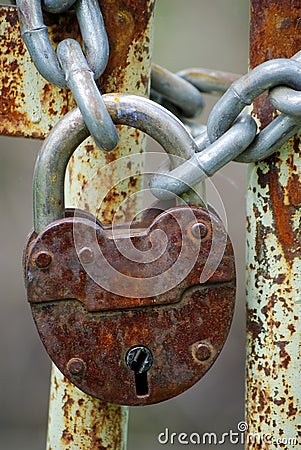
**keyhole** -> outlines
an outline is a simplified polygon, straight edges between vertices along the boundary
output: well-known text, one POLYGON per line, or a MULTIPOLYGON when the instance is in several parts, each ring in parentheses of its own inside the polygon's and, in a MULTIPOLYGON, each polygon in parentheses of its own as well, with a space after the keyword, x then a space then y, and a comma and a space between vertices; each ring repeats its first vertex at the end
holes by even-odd
POLYGON ((153 359, 151 351, 147 347, 143 346, 136 346, 131 348, 128 352, 126 356, 126 362, 129 368, 134 371, 135 381, 136 394, 138 397, 145 396, 149 394, 148 382, 147 377, 147 372, 152 365, 153 359))

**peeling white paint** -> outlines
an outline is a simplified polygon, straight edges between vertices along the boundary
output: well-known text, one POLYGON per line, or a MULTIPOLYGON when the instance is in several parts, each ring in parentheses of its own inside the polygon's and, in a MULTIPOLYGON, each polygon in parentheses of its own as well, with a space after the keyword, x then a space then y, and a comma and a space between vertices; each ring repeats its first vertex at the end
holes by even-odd
MULTIPOLYGON (((63 376, 58 370, 54 367, 51 384, 48 437, 47 450, 58 450, 63 448, 75 450, 106 448, 114 450, 125 450, 127 445, 127 431, 128 411, 127 407, 106 404, 105 409, 102 401, 91 397, 81 392, 67 380, 63 376), (61 440, 67 429, 73 439, 69 446, 61 440), (64 405, 68 399, 72 404, 67 414, 64 405), (94 442, 97 437, 100 443, 98 448, 94 442), (91 430, 91 424, 95 424, 96 429, 91 430)), ((137 158, 137 164, 133 164, 125 169, 122 165, 115 173, 110 174, 109 179, 102 179, 103 174, 102 167, 111 159, 109 155, 96 147, 92 138, 88 138, 77 150, 71 160, 66 174, 65 193, 66 206, 77 207, 98 215, 101 221, 110 221, 118 204, 118 200, 124 199, 122 192, 130 193, 141 189, 143 181, 141 177, 131 187, 128 183, 129 177, 143 171, 141 164, 141 158, 137 158), (103 198, 108 188, 113 186, 121 178, 127 178, 126 182, 120 184, 116 190, 116 197, 111 198, 107 204, 100 205, 99 199, 103 198)), ((149 26, 145 32, 143 41, 139 44, 144 48, 139 62, 130 51, 129 58, 129 64, 123 74, 124 78, 123 91, 145 95, 145 87, 141 82, 141 75, 149 78, 151 50, 149 40, 151 36, 152 24, 152 18, 150 18, 149 26)), ((126 155, 144 151, 146 141, 143 135, 135 130, 124 127, 118 127, 120 138, 120 145, 114 151, 114 160, 126 155)), ((129 203, 128 207, 133 211, 139 209, 139 202, 129 203)), ((107 91, 111 90, 115 84, 114 78, 108 81, 107 91)), ((147 0, 146 4, 151 5, 154 0, 147 0)))
MULTIPOLYGON (((297 438, 301 442, 301 401, 300 378, 301 349, 300 345, 301 327, 300 317, 301 313, 301 244, 298 244, 300 237, 300 205, 291 216, 290 227, 294 234, 294 252, 289 259, 285 249, 276 231, 275 213, 271 204, 269 188, 260 186, 258 182, 258 169, 264 174, 268 173, 269 168, 267 164, 261 163, 249 167, 249 186, 247 196, 247 215, 248 219, 247 242, 247 303, 251 325, 249 323, 247 358, 247 392, 246 405, 249 433, 272 434, 277 438, 297 438)), ((283 192, 283 204, 289 208, 289 180, 292 174, 299 170, 300 178, 300 155, 294 154, 294 164, 291 163, 291 146, 287 144, 281 149, 278 165, 279 174, 278 182, 283 192)), ((248 443, 246 448, 271 449, 270 445, 262 442, 258 447, 248 443)), ((272 448, 296 448, 276 443, 272 448)))

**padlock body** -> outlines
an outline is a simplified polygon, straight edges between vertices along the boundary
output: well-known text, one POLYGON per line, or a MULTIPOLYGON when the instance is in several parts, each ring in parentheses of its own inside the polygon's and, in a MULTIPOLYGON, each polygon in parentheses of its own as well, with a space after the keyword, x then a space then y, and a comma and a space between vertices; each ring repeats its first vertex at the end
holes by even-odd
POLYGON ((234 309, 235 293, 235 269, 233 251, 230 241, 220 221, 215 215, 200 207, 175 207, 133 227, 106 229, 97 222, 80 216, 65 218, 51 224, 37 236, 33 234, 29 239, 25 253, 25 278, 29 300, 35 322, 41 338, 51 358, 64 375, 85 392, 109 402, 127 405, 147 405, 172 398, 195 384, 209 369, 222 349, 229 331, 234 309), (152 353, 152 364, 146 375, 147 390, 140 395, 134 372, 127 364, 127 352, 136 345, 146 347, 152 353))

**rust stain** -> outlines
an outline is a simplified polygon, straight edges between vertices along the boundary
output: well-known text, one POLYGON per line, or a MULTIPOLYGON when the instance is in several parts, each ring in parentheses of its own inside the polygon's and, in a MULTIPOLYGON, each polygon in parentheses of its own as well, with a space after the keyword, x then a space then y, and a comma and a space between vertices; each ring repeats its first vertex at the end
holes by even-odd
POLYGON ((297 31, 300 27, 300 11, 301 5, 300 0, 282 0, 281 2, 273 0, 251 0, 251 6, 250 45, 250 63, 252 68, 266 60, 280 57, 289 58, 301 48, 301 40, 300 33, 297 31))
MULTIPOLYGON (((104 449, 118 450, 122 448, 124 441, 124 435, 123 424, 125 419, 123 408, 119 406, 110 404, 91 397, 84 397, 77 400, 79 408, 74 411, 70 409, 69 414, 65 417, 64 424, 65 428, 62 430, 62 434, 60 438, 60 444, 67 448, 75 448, 104 449), (83 429, 83 423, 86 423, 86 427, 83 429)), ((68 386, 66 379, 62 382, 68 386)), ((78 394, 74 394, 75 399, 78 394)))
POLYGON ((62 437, 61 439, 63 444, 67 445, 71 443, 73 441, 73 437, 71 433, 66 429, 63 432, 62 437))
MULTIPOLYGON (((131 63, 128 58, 130 49, 134 46, 135 59, 143 61, 144 53, 149 53, 150 49, 147 47, 147 43, 142 45, 142 39, 148 26, 149 20, 153 13, 155 2, 138 1, 130 0, 100 0, 100 4, 106 26, 110 45, 110 56, 107 68, 100 81, 100 85, 104 92, 107 92, 108 85, 111 91, 124 91, 125 68, 131 63)), ((145 96, 147 94, 148 84, 148 77, 142 76, 145 96)))
POLYGON ((260 334, 263 330, 263 323, 260 318, 257 318, 255 310, 252 310, 248 309, 247 312, 247 328, 248 332, 252 337, 252 339, 253 345, 256 338, 257 340, 260 334))
POLYGON ((298 412, 298 408, 295 407, 293 403, 291 403, 289 404, 288 417, 290 417, 295 416, 298 412))
MULTIPOLYGON (((300 338, 295 302, 299 297, 298 276, 296 272, 296 264, 300 258, 300 231, 298 225, 299 210, 301 205, 300 162, 300 138, 296 135, 281 150, 253 167, 254 183, 249 190, 249 200, 251 204, 248 226, 248 250, 252 266, 249 276, 248 325, 247 417, 250 433, 262 433, 277 429, 277 436, 293 436, 296 430, 295 423, 299 402, 296 366, 299 356, 298 349, 300 338)), ((251 68, 267 60, 280 57, 290 57, 301 48, 300 26, 301 0, 251 0, 250 60, 251 68)), ((273 119, 275 113, 265 94, 255 101, 253 114, 258 118, 263 128, 273 119)), ((261 442, 257 447, 249 444, 246 448, 270 448, 261 442)), ((286 446, 279 444, 277 448, 286 446)))
MULTIPOLYGON (((5 135, 29 137, 41 139, 47 135, 55 123, 75 105, 69 92, 53 86, 42 79, 32 66, 31 70, 35 77, 41 81, 41 88, 36 90, 36 95, 42 111, 43 119, 33 123, 31 116, 31 106, 27 102, 25 94, 28 89, 25 85, 28 74, 29 66, 25 67, 26 60, 30 65, 30 58, 21 37, 18 20, 16 6, 0 6, 0 21, 2 26, 1 53, 1 77, 0 84, 1 97, 0 104, 0 133, 5 135)), ((54 46, 67 35, 79 39, 78 25, 73 14, 66 14, 62 16, 45 14, 45 22, 49 27, 49 36, 54 46)))
MULTIPOLYGON (((109 404, 92 397, 88 397, 76 390, 70 390, 69 381, 63 376, 52 393, 56 398, 61 396, 63 404, 64 419, 59 439, 56 443, 56 448, 75 448, 108 449, 117 450, 121 449, 124 442, 124 430, 123 428, 126 416, 123 407, 116 405, 109 404)), ((49 449, 53 446, 48 441, 49 449)), ((54 414, 58 411, 53 410, 54 414)), ((56 375, 55 380, 57 381, 56 375)))
POLYGON ((294 209, 289 205, 285 205, 284 198, 284 187, 280 185, 278 171, 270 169, 269 173, 270 177, 269 183, 269 187, 270 201, 273 211, 275 222, 275 227, 277 231, 283 250, 287 257, 286 259, 289 261, 289 254, 291 254, 290 250, 294 243, 294 233, 293 233, 291 220, 294 209))
MULTIPOLYGON (((258 417, 261 423, 265 421, 269 423, 271 419, 265 415, 266 411, 269 407, 271 399, 269 392, 264 389, 259 383, 250 383, 248 380, 248 388, 250 391, 250 396, 252 399, 253 407, 256 412, 256 417, 258 417)), ((247 417, 248 423, 253 425, 252 422, 252 416, 249 410, 247 417)), ((261 443, 259 443, 259 447, 251 447, 252 449, 255 448, 261 449, 261 443)), ((256 429, 260 428, 260 424, 256 424, 256 429)))
POLYGON ((288 182, 288 195, 290 204, 294 207, 300 207, 301 203, 301 188, 300 175, 296 173, 293 173, 289 179, 288 182))
POLYGON ((100 426, 104 424, 99 423, 100 411, 106 422, 106 427, 107 431, 112 437, 111 444, 111 448, 116 450, 122 447, 122 441, 123 431, 121 426, 122 420, 121 421, 122 412, 121 408, 117 406, 112 407, 112 406, 105 402, 98 402, 97 408, 94 410, 94 414, 92 414, 92 423, 91 429, 92 433, 91 440, 91 448, 100 449, 108 449, 108 446, 103 443, 99 437, 100 426))
MULTIPOLYGON (((269 0, 251 0, 250 33, 250 67, 253 68, 265 61, 275 58, 289 58, 301 48, 300 22, 300 15, 301 4, 300 0, 285 0, 281 1, 269 0)), ((260 120, 263 129, 273 118, 275 111, 267 97, 267 92, 254 101, 254 113, 260 120)))
POLYGON ((276 341, 275 344, 275 346, 279 348, 279 356, 281 363, 280 361, 279 368, 289 369, 288 368, 288 367, 291 361, 291 357, 290 356, 286 350, 286 346, 290 343, 287 341, 276 341))
MULTIPOLYGON (((290 173, 286 187, 282 185, 279 178, 281 169, 282 162, 277 155, 266 160, 269 164, 269 171, 262 172, 259 166, 257 170, 258 178, 258 184, 263 188, 269 187, 265 198, 265 202, 269 207, 273 214, 275 231, 281 244, 284 255, 288 264, 292 263, 294 255, 300 251, 299 245, 295 238, 295 233, 293 227, 293 223, 296 210, 301 204, 301 184, 299 174, 294 172, 296 169, 293 162, 293 158, 290 156, 286 162, 290 173)), ((258 258, 260 260, 260 256, 265 249, 263 244, 264 238, 270 230, 262 226, 260 220, 257 220, 256 247, 258 258)), ((281 284, 285 278, 285 274, 279 274, 274 283, 281 284)), ((253 206, 256 210, 256 205, 253 206)))

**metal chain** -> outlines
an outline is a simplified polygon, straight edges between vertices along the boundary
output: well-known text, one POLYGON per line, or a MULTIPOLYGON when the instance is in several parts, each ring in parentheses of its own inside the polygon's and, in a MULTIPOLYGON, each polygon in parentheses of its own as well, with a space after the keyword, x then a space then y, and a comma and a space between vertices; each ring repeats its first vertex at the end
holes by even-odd
POLYGON ((187 69, 175 74, 156 64, 152 64, 151 77, 151 87, 150 98, 157 102, 174 113, 183 123, 189 130, 194 137, 196 137, 203 132, 206 127, 193 119, 198 118, 203 110, 205 103, 202 93, 219 95, 223 94, 235 80, 239 79, 240 75, 237 74, 198 68, 187 69))
MULTIPOLYGON (((249 163, 258 161, 266 158, 276 151, 282 144, 299 131, 301 127, 301 109, 299 99, 301 100, 301 52, 299 52, 290 59, 277 59, 263 63, 241 78, 236 78, 213 108, 209 116, 207 127, 195 139, 199 150, 191 159, 172 171, 161 166, 161 172, 153 176, 151 182, 151 188, 154 195, 161 199, 168 199, 176 195, 181 195, 206 177, 211 176, 226 164, 232 160, 249 163), (241 119, 240 113, 266 90, 270 90, 271 103, 282 113, 277 117, 264 129, 258 133, 255 123, 250 115, 241 119)), ((191 81, 191 77, 186 77, 186 81, 191 81)), ((199 90, 205 89, 199 84, 199 90)), ((227 88, 227 82, 222 87, 227 88)), ((196 68, 193 73, 198 73, 196 68)))
POLYGON ((204 100, 202 95, 198 89, 194 87, 191 83, 156 64, 152 64, 151 77, 151 98, 156 97, 158 101, 164 106, 164 103, 169 105, 173 104, 176 108, 180 108, 181 115, 187 118, 197 117, 203 111, 204 105, 204 100))
POLYGON ((55 13, 62 13, 67 11, 73 6, 76 1, 77 0, 43 0, 44 7, 48 12, 55 13))
MULTIPOLYGON (((288 84, 291 78, 291 86, 299 86, 300 82, 298 70, 298 65, 294 67, 294 75, 290 69, 290 60, 280 59, 265 63, 243 77, 236 74, 202 69, 187 69, 178 73, 177 76, 183 77, 202 93, 208 93, 223 94, 229 89, 228 93, 218 102, 211 112, 208 123, 211 130, 220 120, 223 127, 223 117, 227 117, 227 110, 232 112, 232 116, 229 112, 229 121, 233 121, 244 107, 250 105, 255 98, 262 92, 275 84, 277 85, 283 83, 288 84), (238 105, 237 96, 241 95, 242 105, 238 105), (286 79, 286 69, 290 73, 286 79), (249 88, 249 99, 246 93, 249 88), (283 66, 287 62, 289 66, 283 66)), ((270 92, 270 100, 277 110, 284 113, 275 118, 266 128, 256 135, 255 139, 245 151, 234 160, 240 162, 250 163, 264 159, 273 153, 300 129, 300 122, 298 118, 301 112, 299 105, 299 92, 292 89, 281 86, 273 88, 270 92)), ((194 122, 188 122, 182 111, 176 110, 175 105, 170 98, 169 103, 164 100, 164 91, 161 91, 162 99, 152 96, 156 101, 160 101, 163 105, 174 112, 181 120, 186 125, 195 127, 190 131, 199 143, 199 152, 215 140, 214 133, 211 135, 211 139, 204 133, 205 127, 194 122)), ((296 53, 291 59, 300 62, 300 53, 296 53)), ((173 79, 169 76, 167 83, 173 79)), ((181 96, 185 97, 183 91, 181 96)))
MULTIPOLYGON (((150 184, 152 193, 158 198, 164 200, 171 199, 175 195, 180 196, 186 192, 198 183, 211 176, 244 151, 254 139, 257 132, 257 126, 255 121, 249 114, 243 114, 234 123, 219 139, 207 146, 200 152, 196 152, 190 159, 171 171, 166 171, 161 166, 161 173, 153 174, 150 184)), ((208 141, 205 131, 202 136, 202 143, 207 145, 208 141)))
POLYGON ((228 90, 212 109, 208 121, 208 135, 211 142, 219 138, 231 125, 235 119, 246 106, 251 105, 254 100, 265 91, 274 87, 284 84, 297 90, 301 90, 301 64, 293 59, 276 59, 263 63, 235 82, 231 86, 228 90))
MULTIPOLYGON (((155 196, 163 199, 182 194, 208 176, 212 175, 230 161, 255 162, 267 158, 301 128, 301 109, 299 100, 301 88, 301 51, 289 59, 277 59, 265 62, 242 77, 236 74, 202 69, 188 69, 175 74, 157 65, 152 65, 151 78, 151 98, 171 111, 189 130, 194 139, 196 153, 186 162, 170 172, 162 167, 161 172, 152 177, 151 188, 155 196), (282 113, 260 132, 251 114, 242 113, 246 106, 250 106, 254 100, 266 90, 270 90, 270 99, 275 108, 282 113), (199 118, 204 106, 203 93, 223 95, 213 108, 209 116, 207 127, 191 119, 199 118)), ((43 0, 45 9, 53 13, 66 12, 71 6, 75 9, 86 51, 86 58, 79 43, 72 39, 65 39, 58 46, 56 55, 50 43, 47 28, 44 24, 40 0, 17 0, 22 35, 31 56, 41 74, 49 81, 63 88, 67 87, 71 89, 88 128, 99 147, 108 150, 114 149, 118 142, 118 135, 94 79, 102 74, 107 64, 109 52, 108 40, 101 12, 97 0, 43 0)))
POLYGON ((87 126, 97 145, 104 150, 112 150, 118 145, 119 137, 115 127, 106 109, 100 92, 94 79, 99 78, 105 69, 108 61, 109 51, 108 40, 102 15, 99 7, 98 0, 79 0, 75 2, 71 0, 48 0, 46 7, 53 12, 65 11, 73 5, 77 16, 86 52, 86 57, 83 53, 80 44, 72 39, 65 39, 58 46, 56 55, 49 38, 48 30, 44 23, 43 18, 41 0, 17 0, 17 5, 22 37, 37 69, 46 80, 62 88, 70 88, 86 122, 87 126))
MULTIPOLYGON (((298 118, 301 114, 301 102, 300 104, 301 97, 301 93, 291 88, 284 86, 278 86, 269 91, 269 96, 270 100, 274 107, 281 112, 287 115, 295 117, 297 126, 299 122, 298 118)), ((292 59, 301 62, 301 52, 299 52, 293 56, 292 59)))

